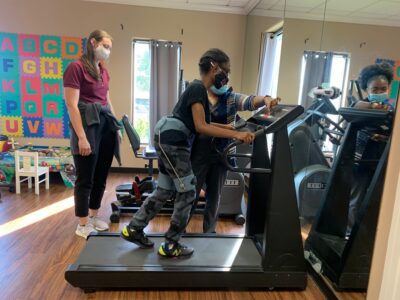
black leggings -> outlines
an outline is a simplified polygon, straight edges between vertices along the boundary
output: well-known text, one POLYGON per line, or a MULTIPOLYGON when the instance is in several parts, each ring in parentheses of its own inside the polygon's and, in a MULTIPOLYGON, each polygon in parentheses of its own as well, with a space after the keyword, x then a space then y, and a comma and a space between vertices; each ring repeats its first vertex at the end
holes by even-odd
POLYGON ((196 194, 196 199, 191 210, 191 216, 192 216, 196 208, 199 198, 200 191, 204 184, 206 185, 206 202, 204 211, 203 230, 204 233, 211 233, 215 232, 215 228, 218 220, 218 210, 220 202, 221 191, 223 187, 227 174, 227 168, 221 163, 219 154, 216 151, 212 142, 212 138, 204 135, 198 135, 193 144, 191 157, 193 172, 197 179, 196 194))
POLYGON ((192 168, 197 180, 196 191, 196 199, 191 211, 192 216, 196 208, 199 198, 199 194, 204 184, 206 185, 206 200, 204 212, 203 227, 203 233, 214 233, 215 231, 218 219, 218 210, 221 198, 221 192, 227 175, 227 171, 225 166, 217 161, 212 161, 208 163, 199 163, 196 161, 192 161, 192 168))
POLYGON ((74 192, 75 208, 75 215, 78 217, 84 217, 88 216, 89 208, 95 210, 100 208, 102 198, 105 190, 108 173, 112 163, 114 151, 115 137, 116 132, 113 132, 109 130, 108 122, 104 116, 100 115, 100 127, 99 131, 101 134, 97 137, 94 154, 88 156, 74 155, 74 161, 76 169, 76 179, 74 192))

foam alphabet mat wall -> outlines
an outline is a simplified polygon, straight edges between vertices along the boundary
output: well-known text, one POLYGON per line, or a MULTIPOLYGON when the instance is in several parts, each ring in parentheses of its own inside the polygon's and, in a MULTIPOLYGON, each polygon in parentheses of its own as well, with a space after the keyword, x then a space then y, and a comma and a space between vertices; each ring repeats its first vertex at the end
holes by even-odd
POLYGON ((0 132, 5 135, 17 137, 54 138, 69 138, 68 124, 69 120, 65 104, 63 99, 62 80, 63 73, 69 63, 81 56, 87 39, 76 37, 69 37, 42 35, 8 33, 0 32, 0 115, 1 119, 0 132))

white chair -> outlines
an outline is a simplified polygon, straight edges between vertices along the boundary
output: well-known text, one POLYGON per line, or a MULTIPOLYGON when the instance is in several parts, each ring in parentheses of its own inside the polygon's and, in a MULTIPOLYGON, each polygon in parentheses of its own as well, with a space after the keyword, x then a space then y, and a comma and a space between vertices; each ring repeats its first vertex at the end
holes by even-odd
POLYGON ((39 157, 38 152, 33 152, 15 151, 15 169, 16 189, 16 193, 20 195, 20 183, 28 180, 28 187, 32 189, 32 178, 35 177, 35 194, 39 195, 39 184, 45 180, 45 186, 47 191, 49 188, 49 167, 43 167, 39 166, 39 157), (41 175, 45 175, 45 178, 41 180, 38 179, 41 175), (20 158, 22 158, 22 169, 21 167, 21 163, 20 158), (28 177, 21 180, 20 176, 21 177, 28 177))

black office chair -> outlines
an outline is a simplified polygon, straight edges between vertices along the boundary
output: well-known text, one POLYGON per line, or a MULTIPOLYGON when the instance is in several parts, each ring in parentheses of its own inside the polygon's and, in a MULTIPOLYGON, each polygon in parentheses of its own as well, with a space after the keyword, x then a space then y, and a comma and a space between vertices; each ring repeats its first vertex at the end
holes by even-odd
POLYGON ((153 177, 153 160, 158 158, 156 152, 146 152, 144 149, 143 153, 140 153, 140 138, 137 132, 131 124, 127 115, 123 115, 122 121, 126 134, 127 135, 134 153, 135 157, 149 161, 145 166, 147 169, 148 176, 142 179, 139 178, 139 176, 135 176, 133 182, 118 185, 115 190, 117 199, 118 200, 111 203, 112 212, 110 219, 112 223, 118 223, 120 219, 120 212, 134 212, 138 210, 142 203, 152 191, 156 188, 157 184, 153 177))
POLYGON ((144 159, 148 161, 148 164, 145 164, 145 168, 148 168, 148 175, 151 176, 153 175, 153 160, 157 159, 158 157, 155 151, 149 151, 147 152, 145 148, 142 153, 139 152, 141 144, 140 141, 140 137, 139 135, 130 122, 128 116, 124 115, 122 119, 122 121, 126 134, 127 135, 131 145, 133 151, 136 158, 139 158, 144 159))

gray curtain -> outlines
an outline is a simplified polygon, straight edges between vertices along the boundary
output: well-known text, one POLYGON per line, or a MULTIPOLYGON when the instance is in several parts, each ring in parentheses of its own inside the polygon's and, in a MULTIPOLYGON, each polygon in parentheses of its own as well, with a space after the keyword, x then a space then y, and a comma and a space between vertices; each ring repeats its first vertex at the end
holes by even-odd
POLYGON ((303 83, 301 91, 301 105, 306 109, 312 104, 313 98, 308 96, 309 92, 315 87, 319 86, 323 83, 329 83, 332 64, 333 52, 304 51, 305 66, 303 83))
POLYGON ((153 145, 153 138, 155 124, 163 116, 171 114, 174 106, 178 100, 179 90, 179 76, 180 64, 181 46, 179 42, 159 41, 151 41, 151 61, 150 84, 150 137, 149 144, 153 145))

